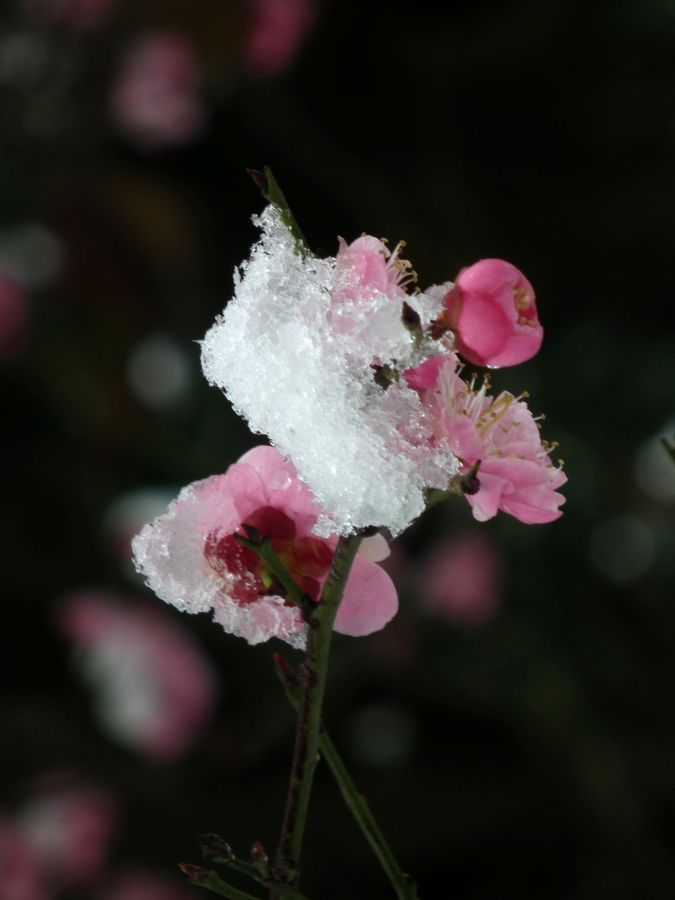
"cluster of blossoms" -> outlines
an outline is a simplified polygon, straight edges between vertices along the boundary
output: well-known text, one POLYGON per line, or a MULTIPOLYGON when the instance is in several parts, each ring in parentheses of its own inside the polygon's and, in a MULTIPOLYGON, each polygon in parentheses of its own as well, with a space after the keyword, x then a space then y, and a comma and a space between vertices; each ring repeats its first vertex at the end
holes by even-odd
MULTIPOLYGON (((275 448, 257 447, 224 473, 185 488, 166 513, 145 528, 133 542, 136 564, 159 597, 187 612, 211 611, 224 629, 254 643, 276 635, 298 647, 305 643, 305 620, 258 553, 241 541, 253 534, 269 542, 297 584, 314 603, 319 600, 339 536, 367 529, 387 529, 394 537, 424 511, 429 491, 458 487, 471 474, 472 490, 466 494, 475 518, 483 522, 502 510, 529 524, 558 519, 563 498, 557 491, 567 478, 553 462, 525 400, 505 392, 490 397, 488 381, 464 380, 457 352, 474 364, 496 367, 525 361, 538 351, 543 335, 530 282, 509 262, 488 259, 462 270, 456 280, 419 291, 409 263, 379 240, 366 234, 349 245, 341 239, 336 257, 313 257, 290 231, 277 207, 269 206, 258 220, 263 236, 235 277, 235 295, 202 343, 202 364, 207 380, 221 388, 254 431, 268 436, 275 448)), ((380 536, 366 541, 350 575, 335 627, 344 634, 364 635, 383 627, 397 610, 394 585, 376 562, 384 557, 386 544, 380 536)))

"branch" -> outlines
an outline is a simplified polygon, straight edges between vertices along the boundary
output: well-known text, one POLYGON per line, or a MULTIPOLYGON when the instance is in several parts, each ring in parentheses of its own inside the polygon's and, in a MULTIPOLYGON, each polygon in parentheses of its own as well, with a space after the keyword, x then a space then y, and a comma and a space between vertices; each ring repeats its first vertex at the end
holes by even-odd
MULTIPOLYGON (((359 792, 330 736, 322 729, 319 744, 320 752, 334 776, 346 804, 352 813, 363 834, 386 874, 399 900, 418 900, 417 888, 411 878, 402 871, 374 817, 366 798, 359 792)), ((291 706, 297 711, 300 699, 300 687, 295 669, 278 653, 274 658, 277 673, 291 706)))
MULTIPOLYGON (((339 539, 320 601, 314 606, 309 623, 306 655, 302 672, 302 685, 298 708, 298 719, 293 761, 281 834, 276 856, 276 866, 280 879, 292 887, 297 887, 299 880, 299 862, 314 774, 318 758, 322 711, 333 625, 351 567, 362 539, 359 534, 339 539)), ((280 898, 279 894, 272 891, 270 898, 280 898)))

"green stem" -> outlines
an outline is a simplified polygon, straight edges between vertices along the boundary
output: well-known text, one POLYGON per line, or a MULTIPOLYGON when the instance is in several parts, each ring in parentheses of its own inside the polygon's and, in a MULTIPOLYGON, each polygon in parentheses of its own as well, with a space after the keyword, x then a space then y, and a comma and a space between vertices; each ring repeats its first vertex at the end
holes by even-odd
POLYGON ((453 495, 449 490, 433 489, 429 489, 426 493, 426 511, 438 505, 453 495))
MULTIPOLYGON (((364 836, 384 870, 399 900, 419 900, 415 883, 402 871, 374 817, 366 798, 359 792, 330 736, 325 730, 321 732, 319 746, 321 755, 331 770, 347 806, 352 813, 364 836)), ((300 693, 295 672, 288 662, 278 654, 275 659, 278 674, 290 704, 297 710, 300 698, 300 693)))
MULTIPOLYGON (((307 649, 302 671, 302 686, 299 704, 294 753, 286 805, 276 857, 276 876, 293 888, 299 885, 299 862, 314 774, 318 760, 323 700, 325 691, 329 655, 334 622, 352 564, 362 539, 359 535, 339 539, 335 552, 331 569, 325 584, 320 601, 315 607, 308 626, 307 649)), ((269 898, 278 898, 279 894, 273 890, 269 898)))
POLYGON ((257 542, 236 533, 235 538, 243 545, 257 554, 276 578, 285 590, 287 599, 296 605, 304 608, 304 595, 294 580, 290 575, 286 567, 276 553, 270 540, 265 538, 262 542, 257 542))
POLYGON ((416 885, 407 874, 402 871, 374 817, 365 797, 359 792, 330 737, 324 733, 321 738, 320 745, 321 754, 331 770, 337 782, 344 800, 357 822, 363 834, 386 874, 399 900, 417 900, 418 896, 416 885))
POLYGON ((264 195, 267 200, 275 206, 278 210, 284 223, 295 240, 297 249, 301 256, 306 257, 309 253, 308 245, 297 221, 291 210, 289 205, 282 191, 271 170, 268 166, 264 166, 264 173, 267 183, 267 189, 264 195))

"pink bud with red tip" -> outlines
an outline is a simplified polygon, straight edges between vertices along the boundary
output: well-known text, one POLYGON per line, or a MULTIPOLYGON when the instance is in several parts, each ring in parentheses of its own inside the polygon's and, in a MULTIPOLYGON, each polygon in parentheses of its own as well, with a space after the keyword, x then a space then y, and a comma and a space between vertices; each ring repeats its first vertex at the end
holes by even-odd
POLYGON ((498 259, 484 259, 460 271, 456 283, 445 298, 448 322, 456 335, 456 348, 467 361, 478 365, 496 367, 515 365, 533 357, 539 351, 543 337, 543 329, 538 318, 533 287, 523 273, 509 262, 498 259))

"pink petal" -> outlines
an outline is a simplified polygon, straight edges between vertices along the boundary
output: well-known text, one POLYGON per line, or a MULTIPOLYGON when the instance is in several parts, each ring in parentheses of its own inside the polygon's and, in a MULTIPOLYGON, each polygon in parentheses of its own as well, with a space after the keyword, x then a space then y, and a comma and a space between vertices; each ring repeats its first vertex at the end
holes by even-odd
POLYGON ((439 373, 448 359, 446 355, 439 355, 431 357, 417 367, 408 370, 404 372, 404 376, 410 388, 420 391, 425 390, 434 390, 437 386, 439 373))
MULTIPOLYGON (((258 507, 268 505, 280 510, 294 520, 298 537, 308 536, 317 520, 319 511, 309 487, 299 479, 295 466, 284 458, 276 448, 262 445, 254 448, 243 455, 235 466, 231 466, 228 473, 239 466, 251 468, 259 478, 264 502, 258 503, 258 507)), ((243 518, 255 510, 249 510, 243 518)))
POLYGON ((391 551, 388 543, 382 534, 378 533, 370 537, 365 538, 360 545, 358 553, 361 558, 377 563, 389 557, 391 551))
POLYGON ((357 556, 352 567, 345 589, 344 596, 337 615, 334 628, 340 633, 352 636, 365 636, 381 629, 391 620, 398 610, 398 599, 396 589, 390 578, 382 568, 370 561, 357 556))
POLYGON ((226 483, 229 490, 229 505, 233 505, 236 512, 236 521, 234 516, 227 517, 231 519, 230 527, 221 529, 223 533, 231 533, 235 531, 241 522, 245 520, 255 511, 260 508, 268 505, 267 495, 261 477, 251 466, 240 463, 235 463, 230 466, 224 476, 221 476, 226 483))
POLYGON ((480 365, 492 364, 493 358, 504 351, 513 330, 513 325, 506 313, 492 298, 476 295, 471 298, 471 302, 464 302, 458 325, 457 348, 470 361, 480 365))
POLYGON ((465 495, 472 508, 474 518, 478 521, 486 521, 494 517, 502 504, 502 495, 513 488, 504 478, 479 471, 480 490, 475 495, 465 495))
POLYGON ((466 415, 452 420, 446 416, 444 424, 446 433, 453 451, 466 465, 470 466, 483 456, 483 443, 475 425, 466 415))
POLYGON ((510 366, 515 365, 530 359, 538 353, 543 341, 543 327, 537 323, 533 325, 518 325, 518 333, 512 335, 508 344, 503 351, 494 355, 489 364, 494 367, 510 366))

